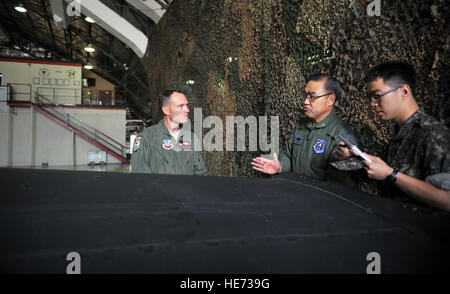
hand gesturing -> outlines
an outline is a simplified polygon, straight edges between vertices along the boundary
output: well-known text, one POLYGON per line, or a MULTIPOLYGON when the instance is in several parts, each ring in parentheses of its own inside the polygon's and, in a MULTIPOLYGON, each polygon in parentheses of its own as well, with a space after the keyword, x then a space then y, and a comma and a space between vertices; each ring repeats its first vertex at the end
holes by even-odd
POLYGON ((275 152, 273 155, 274 159, 272 160, 261 157, 254 158, 252 162, 253 169, 264 173, 273 175, 274 174, 278 172, 281 172, 281 166, 277 156, 275 152))

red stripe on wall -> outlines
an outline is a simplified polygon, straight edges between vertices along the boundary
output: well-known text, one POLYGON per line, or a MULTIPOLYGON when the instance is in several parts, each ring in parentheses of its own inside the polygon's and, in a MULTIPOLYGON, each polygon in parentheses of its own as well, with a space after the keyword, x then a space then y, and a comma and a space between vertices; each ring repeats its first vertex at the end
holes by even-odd
MULTIPOLYGON (((54 108, 59 107, 57 108, 74 109, 91 109, 110 110, 126 110, 126 108, 122 108, 118 107, 117 108, 113 107, 107 107, 109 108, 103 107, 96 107, 94 106, 90 107, 66 106, 59 106, 43 105, 43 107, 49 107, 54 108)), ((32 105, 33 104, 27 103, 17 103, 11 102, 7 104, 12 107, 31 107, 32 105)))
MULTIPOLYGON (((64 106, 62 105, 58 107, 60 107, 74 109, 92 109, 109 110, 126 110, 126 108, 118 107, 99 107, 91 106, 93 107, 85 106, 64 106)), ((49 106, 52 107, 56 107, 54 106, 49 106)))
POLYGON ((29 103, 8 103, 8 106, 15 107, 30 107, 33 105, 29 103))
POLYGON ((9 62, 25 63, 32 64, 42 64, 55 65, 70 66, 74 66, 81 67, 82 65, 78 63, 74 63, 58 62, 46 61, 30 60, 14 59, 0 58, 0 61, 9 62))

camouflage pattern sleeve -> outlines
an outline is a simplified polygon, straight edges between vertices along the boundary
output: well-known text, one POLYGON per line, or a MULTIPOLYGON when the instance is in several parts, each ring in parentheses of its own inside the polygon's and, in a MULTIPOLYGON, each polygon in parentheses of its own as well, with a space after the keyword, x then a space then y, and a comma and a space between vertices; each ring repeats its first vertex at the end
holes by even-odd
POLYGON ((450 135, 447 129, 438 128, 434 128, 428 132, 427 137, 424 144, 418 148, 422 149, 416 151, 423 154, 423 161, 424 173, 426 177, 432 175, 440 173, 450 173, 450 135))

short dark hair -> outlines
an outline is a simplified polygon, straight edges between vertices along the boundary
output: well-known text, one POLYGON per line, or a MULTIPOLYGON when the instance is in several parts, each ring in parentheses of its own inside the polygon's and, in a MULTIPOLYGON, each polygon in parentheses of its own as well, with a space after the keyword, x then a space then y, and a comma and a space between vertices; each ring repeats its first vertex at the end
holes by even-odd
POLYGON ((340 99, 341 95, 341 83, 334 77, 330 75, 326 74, 318 73, 320 74, 315 74, 311 76, 307 79, 307 83, 310 81, 319 81, 323 79, 327 79, 324 86, 325 90, 329 91, 335 94, 336 100, 340 99))
POLYGON ((365 82, 369 83, 379 78, 382 78, 383 82, 388 85, 394 88, 399 86, 405 84, 409 85, 413 97, 415 97, 416 77, 416 73, 413 66, 407 62, 401 61, 390 61, 388 62, 382 63, 370 69, 366 76, 365 82))
POLYGON ((182 91, 177 89, 167 89, 163 91, 159 94, 159 103, 160 107, 162 107, 169 101, 172 94, 176 92, 184 95, 186 94, 182 91))

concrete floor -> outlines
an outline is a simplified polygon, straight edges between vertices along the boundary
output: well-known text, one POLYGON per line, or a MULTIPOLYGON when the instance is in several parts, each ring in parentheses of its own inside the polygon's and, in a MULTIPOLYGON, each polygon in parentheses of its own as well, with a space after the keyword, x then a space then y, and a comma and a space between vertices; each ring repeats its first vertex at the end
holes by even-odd
POLYGON ((130 163, 126 163, 122 164, 115 164, 93 165, 79 165, 73 166, 75 165, 52 166, 45 167, 41 166, 23 166, 11 167, 14 168, 25 168, 36 169, 59 170, 70 170, 85 171, 108 172, 112 172, 129 173, 131 172, 130 163))

